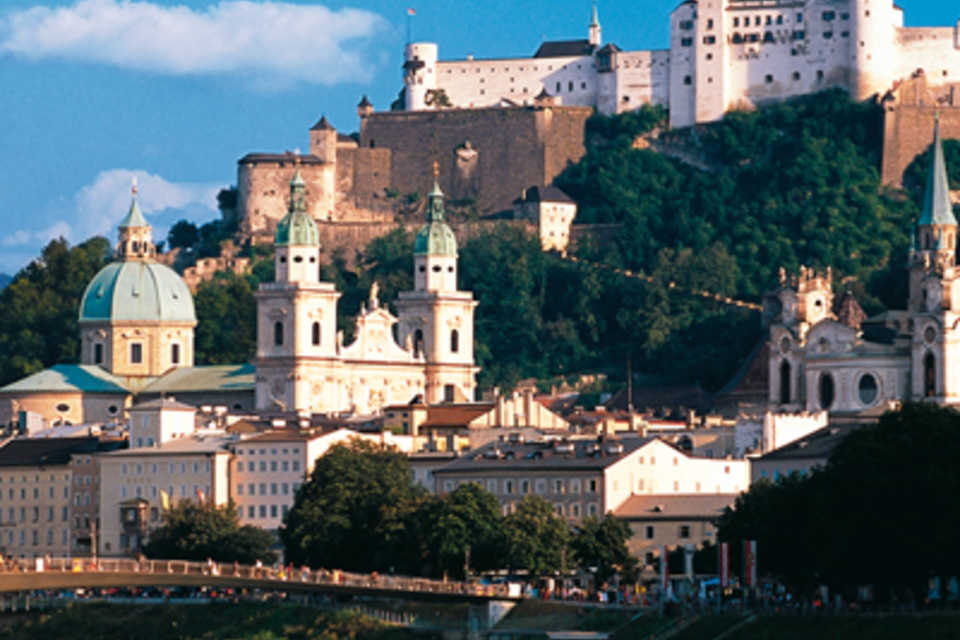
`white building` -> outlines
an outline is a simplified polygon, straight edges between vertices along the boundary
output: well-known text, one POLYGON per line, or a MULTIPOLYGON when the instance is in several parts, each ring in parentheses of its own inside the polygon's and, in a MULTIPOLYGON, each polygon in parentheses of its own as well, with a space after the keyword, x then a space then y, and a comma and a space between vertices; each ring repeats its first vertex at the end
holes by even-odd
POLYGON ((555 186, 543 187, 533 186, 524 190, 523 195, 514 202, 514 218, 528 220, 537 225, 538 233, 543 251, 557 251, 565 254, 570 241, 571 227, 577 212, 577 204, 565 193, 555 186))
POLYGON ((357 320, 355 341, 343 345, 343 332, 337 329, 337 302, 340 295, 332 283, 320 282, 319 233, 313 218, 306 212, 305 185, 298 170, 291 184, 290 213, 278 223, 275 246, 276 282, 262 284, 258 293, 258 347, 256 361, 256 405, 261 410, 310 411, 314 413, 374 413, 389 404, 408 403, 419 396, 429 402, 473 399, 476 373, 473 351, 473 312, 477 304, 470 293, 457 290, 457 245, 452 231, 444 221, 443 195, 436 183, 428 198, 428 222, 416 236, 414 251, 415 291, 401 293, 397 303, 399 319, 380 305, 376 283, 357 320))
POLYGON ((606 114, 625 112, 647 103, 669 106, 671 126, 676 127, 717 120, 728 110, 843 86, 858 100, 886 91, 918 69, 923 69, 932 84, 956 81, 960 74, 960 25, 926 28, 903 27, 903 10, 887 0, 687 0, 676 7, 669 17, 670 50, 623 51, 614 45, 603 46, 595 7, 587 39, 543 43, 531 58, 441 61, 436 43, 410 43, 405 50, 404 76, 406 109, 475 108, 532 103, 544 91, 564 105, 591 106, 606 114))

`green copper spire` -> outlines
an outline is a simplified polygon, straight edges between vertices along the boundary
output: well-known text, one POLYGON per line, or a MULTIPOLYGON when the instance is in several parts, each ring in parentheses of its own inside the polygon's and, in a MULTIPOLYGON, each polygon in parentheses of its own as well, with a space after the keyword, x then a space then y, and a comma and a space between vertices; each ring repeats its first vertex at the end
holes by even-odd
POLYGON ((136 176, 133 177, 131 190, 132 192, 132 201, 128 213, 120 223, 118 228, 149 227, 148 223, 145 219, 138 204, 137 198, 138 188, 136 176))
POLYGON ((938 113, 936 120, 932 150, 932 161, 929 173, 922 212, 918 221, 918 225, 957 225, 950 196, 949 186, 945 161, 941 142, 938 113))
POLYGON ((457 256, 457 244, 453 232, 444 220, 444 195, 438 184, 439 168, 438 163, 434 161, 434 186, 428 195, 427 214, 427 224, 418 233, 415 239, 414 255, 432 255, 457 256))
POLYGON ((287 215, 278 222, 275 238, 275 245, 280 246, 296 245, 301 246, 319 246, 319 231, 311 215, 307 212, 306 197, 306 187, 298 165, 290 184, 290 202, 287 215))

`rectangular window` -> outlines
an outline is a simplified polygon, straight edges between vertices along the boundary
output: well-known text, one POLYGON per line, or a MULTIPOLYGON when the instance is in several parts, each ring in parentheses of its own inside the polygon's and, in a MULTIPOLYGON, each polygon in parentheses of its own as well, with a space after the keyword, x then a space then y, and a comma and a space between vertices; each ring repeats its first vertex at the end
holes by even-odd
POLYGON ((283 460, 281 464, 281 470, 286 473, 289 469, 289 463, 287 460, 283 460))
POLYGON ((180 344, 173 344, 171 347, 171 364, 180 364, 180 344))
POLYGON ((259 514, 260 518, 266 518, 267 516, 267 512, 266 505, 259 505, 259 514))
POLYGON ((513 494, 514 489, 514 485, 512 480, 504 480, 504 493, 510 495, 508 494, 513 494))
POLYGON ((283 495, 288 495, 289 493, 289 487, 288 483, 282 483, 281 486, 281 490, 283 495))
POLYGON ((242 472, 244 468, 243 466, 243 462, 242 461, 238 461, 237 464, 237 470, 238 472, 242 472))
POLYGON ((524 494, 528 494, 530 491, 530 481, 528 480, 522 480, 521 483, 521 493, 524 494))
POLYGON ((554 482, 554 493, 561 494, 565 493, 565 485, 564 481, 560 479, 556 479, 554 482))
POLYGON ((692 38, 686 37, 681 39, 681 46, 685 47, 689 47, 692 46, 693 40, 692 38))
POLYGON ((142 343, 132 343, 130 346, 130 359, 131 363, 136 364, 142 363, 142 343))
POLYGON ((259 488, 260 495, 267 495, 266 483, 260 483, 259 488))
POLYGON ((645 535, 646 539, 653 539, 655 534, 655 531, 654 526, 649 525, 645 527, 645 535))
POLYGON ((252 496, 257 494, 256 493, 256 485, 253 483, 249 483, 248 488, 249 489, 248 494, 252 496))
POLYGON ((278 493, 278 487, 277 483, 271 483, 271 495, 277 495, 278 493))
POLYGON ((594 479, 590 479, 588 485, 589 489, 588 489, 590 493, 596 493, 597 491, 597 481, 594 479))
POLYGON ((255 506, 251 505, 249 506, 248 507, 248 518, 255 518, 256 513, 255 508, 255 506))
POLYGON ((244 488, 242 484, 238 484, 237 489, 237 495, 240 496, 244 495, 244 488))
POLYGON ((690 525, 681 525, 679 528, 679 538, 690 538, 690 525))
POLYGON ((296 472, 300 470, 300 466, 299 461, 295 460, 292 463, 292 471, 296 472))
POLYGON ((278 512, 277 505, 273 504, 271 505, 270 506, 270 517, 273 518, 277 518, 278 516, 278 512))
POLYGON ((270 463, 270 470, 275 473, 278 469, 278 464, 276 460, 272 460, 270 463))

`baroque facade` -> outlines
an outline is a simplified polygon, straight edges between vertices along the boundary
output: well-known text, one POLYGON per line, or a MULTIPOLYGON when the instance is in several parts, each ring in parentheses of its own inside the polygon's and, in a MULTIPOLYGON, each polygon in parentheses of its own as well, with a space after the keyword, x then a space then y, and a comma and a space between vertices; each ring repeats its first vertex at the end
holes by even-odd
POLYGON ((960 22, 950 27, 916 28, 903 26, 903 10, 888 0, 685 0, 670 13, 670 49, 627 52, 612 44, 602 45, 600 26, 595 7, 587 39, 543 43, 531 58, 440 61, 436 43, 414 42, 406 46, 404 68, 405 106, 408 111, 535 104, 535 98, 545 92, 560 104, 594 107, 606 115, 632 110, 648 103, 669 106, 671 126, 679 127, 721 119, 726 111, 841 86, 857 99, 883 93, 921 68, 932 83, 941 84, 960 78, 960 22))
POLYGON ((774 410, 791 412, 828 410, 832 413, 856 414, 885 408, 891 401, 928 400, 943 404, 960 403, 960 268, 957 264, 957 222, 953 212, 938 122, 935 127, 931 169, 928 178, 923 209, 917 222, 909 257, 909 295, 905 311, 889 311, 868 319, 849 293, 835 306, 830 269, 821 274, 802 267, 798 276, 790 279, 782 270, 780 287, 766 295, 764 302, 765 314, 772 320, 769 336, 769 404, 774 410))
POLYGON ((258 292, 258 344, 256 364, 256 407, 261 410, 294 410, 321 413, 372 413, 389 404, 407 403, 418 397, 430 402, 473 398, 476 372, 473 355, 473 314, 476 304, 471 293, 457 290, 457 242, 444 220, 443 195, 436 183, 429 197, 427 225, 417 234, 414 249, 415 291, 402 293, 397 303, 399 318, 380 304, 376 283, 357 319, 355 340, 347 346, 337 324, 337 302, 340 296, 333 284, 320 281, 319 233, 312 215, 307 211, 305 183, 297 170, 290 185, 289 213, 278 224, 275 239, 276 282, 263 284, 258 292))

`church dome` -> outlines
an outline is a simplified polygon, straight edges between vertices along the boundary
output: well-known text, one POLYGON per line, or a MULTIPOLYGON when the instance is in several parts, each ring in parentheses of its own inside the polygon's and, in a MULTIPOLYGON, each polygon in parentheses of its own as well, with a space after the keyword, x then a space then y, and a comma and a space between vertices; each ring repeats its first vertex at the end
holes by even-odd
POLYGON ((110 263, 98 272, 86 289, 81 300, 79 322, 179 322, 195 324, 196 318, 192 294, 184 281, 175 271, 164 265, 146 261, 125 261, 110 263))
POLYGON ((424 226, 415 236, 414 255, 457 256, 457 241, 451 228, 443 222, 431 222, 424 226))

